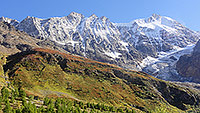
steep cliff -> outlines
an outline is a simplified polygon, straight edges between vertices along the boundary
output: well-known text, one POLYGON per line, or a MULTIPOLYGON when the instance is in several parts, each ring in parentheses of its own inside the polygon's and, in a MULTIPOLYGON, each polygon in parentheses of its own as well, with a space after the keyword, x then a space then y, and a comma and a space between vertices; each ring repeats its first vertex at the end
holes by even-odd
POLYGON ((200 83, 200 67, 199 69, 200 65, 200 41, 198 41, 198 42, 194 48, 192 54, 186 55, 181 56, 179 60, 176 65, 176 69, 177 69, 179 74, 184 77, 187 77, 185 78, 189 80, 187 81, 193 81, 199 83, 200 83))

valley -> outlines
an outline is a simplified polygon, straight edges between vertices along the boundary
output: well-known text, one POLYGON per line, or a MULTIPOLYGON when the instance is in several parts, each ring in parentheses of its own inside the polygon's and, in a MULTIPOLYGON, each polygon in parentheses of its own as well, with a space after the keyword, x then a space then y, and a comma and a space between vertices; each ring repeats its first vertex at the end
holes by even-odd
POLYGON ((44 19, 29 16, 20 22, 19 21, 3 17, 0 18, 0 79, 1 94, 0 99, 1 106, 0 109, 3 112, 18 112, 16 113, 27 112, 39 113, 42 112, 70 112, 74 113, 81 112, 85 113, 94 112, 114 112, 141 113, 145 112, 150 113, 165 112, 169 113, 196 112, 200 112, 199 106, 200 96, 198 71, 199 58, 194 56, 199 56, 199 41, 200 34, 187 28, 171 18, 154 14, 147 18, 135 20, 129 23, 114 23, 104 16, 98 18, 95 14, 88 17, 78 13, 73 12, 66 17, 55 17, 44 19))

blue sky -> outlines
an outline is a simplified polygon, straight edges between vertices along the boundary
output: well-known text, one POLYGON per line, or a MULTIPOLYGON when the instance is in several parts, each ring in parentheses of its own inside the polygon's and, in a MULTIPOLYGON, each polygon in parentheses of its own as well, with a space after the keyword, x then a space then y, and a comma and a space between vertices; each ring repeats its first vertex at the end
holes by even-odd
POLYGON ((0 16, 2 16, 17 19, 19 22, 28 16, 32 16, 42 18, 57 17, 66 16, 72 12, 77 12, 82 14, 86 16, 86 17, 95 14, 100 17, 101 16, 105 16, 109 18, 113 22, 122 23, 126 23, 131 21, 135 19, 144 18, 151 16, 154 13, 164 16, 168 16, 178 21, 184 25, 194 30, 200 31, 200 0, 1 0, 0 12, 0 16))

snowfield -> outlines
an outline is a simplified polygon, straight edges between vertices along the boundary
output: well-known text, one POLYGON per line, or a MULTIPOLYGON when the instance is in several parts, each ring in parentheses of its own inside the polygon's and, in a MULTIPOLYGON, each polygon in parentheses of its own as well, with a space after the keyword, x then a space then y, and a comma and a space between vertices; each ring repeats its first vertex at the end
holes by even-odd
POLYGON ((159 52, 158 58, 149 57, 149 56, 146 58, 141 62, 141 66, 144 70, 146 72, 151 73, 157 77, 160 78, 169 80, 172 76, 178 76, 178 74, 175 68, 175 65, 178 60, 180 57, 181 56, 187 54, 191 54, 195 45, 194 43, 183 48, 177 48, 171 51, 167 52, 159 52))
POLYGON ((131 69, 139 71, 144 71, 159 78, 166 79, 175 79, 178 75, 175 69, 175 65, 181 55, 190 54, 195 43, 199 40, 200 34, 187 28, 175 20, 166 16, 162 16, 155 14, 147 18, 134 20, 129 23, 114 23, 104 16, 100 17, 93 15, 86 17, 83 15, 75 12, 71 12, 68 16, 60 17, 55 17, 46 19, 42 19, 34 17, 29 16, 19 23, 18 21, 2 17, 0 21, 4 21, 12 24, 19 30, 26 32, 32 36, 41 38, 45 40, 47 39, 55 42, 61 45, 62 49, 75 54, 88 58, 103 62, 115 64, 125 68, 131 69))

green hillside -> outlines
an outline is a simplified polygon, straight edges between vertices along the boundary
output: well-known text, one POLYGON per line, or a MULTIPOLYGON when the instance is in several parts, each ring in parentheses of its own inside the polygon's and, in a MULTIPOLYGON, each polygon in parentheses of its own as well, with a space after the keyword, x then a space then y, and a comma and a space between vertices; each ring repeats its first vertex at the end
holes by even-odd
MULTIPOLYGON (((117 108, 118 109, 123 109, 119 112, 125 111, 134 112, 176 112, 181 113, 179 112, 199 111, 199 102, 200 98, 199 91, 194 90, 178 86, 173 83, 157 79, 145 73, 128 70, 123 69, 113 65, 102 63, 88 59, 68 54, 61 53, 57 51, 45 49, 33 49, 35 50, 21 52, 7 57, 7 63, 3 66, 5 74, 9 76, 9 80, 10 84, 9 90, 19 89, 25 91, 28 96, 32 95, 32 96, 37 97, 42 101, 47 97, 52 98, 52 102, 53 104, 58 97, 64 98, 73 103, 82 103, 86 107, 88 103, 90 104, 108 106, 112 106, 116 109, 111 112, 117 112, 117 108)), ((85 109, 80 107, 80 111, 90 112, 93 110, 89 107, 85 109)), ((102 112, 107 111, 100 109, 95 112, 102 112)), ((18 99, 19 103, 22 102, 22 99, 18 99)), ((20 104, 18 108, 21 108, 22 104, 20 104)), ((56 112, 59 109, 54 108, 56 112)), ((112 111, 107 110, 108 113, 112 111)), ((41 107, 37 107, 38 109, 41 107)))

